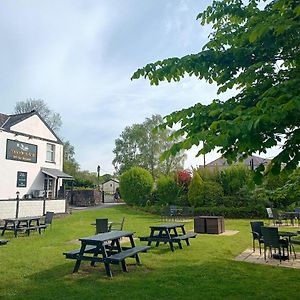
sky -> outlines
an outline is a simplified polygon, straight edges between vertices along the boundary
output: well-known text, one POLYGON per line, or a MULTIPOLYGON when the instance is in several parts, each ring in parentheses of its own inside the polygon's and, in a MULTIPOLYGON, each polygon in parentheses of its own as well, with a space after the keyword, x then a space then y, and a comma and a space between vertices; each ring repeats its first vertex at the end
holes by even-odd
MULTIPOLYGON (((155 61, 170 57, 178 57, 199 52, 208 39, 210 28, 201 26, 196 19, 197 14, 205 9, 212 1, 206 0, 58 0, 26 0, 1 1, 0 20, 0 38, 1 42, 0 69, 0 112, 6 114, 13 113, 16 102, 30 98, 43 99, 53 111, 60 113, 63 123, 59 135, 75 146, 75 159, 79 162, 81 169, 95 172, 99 164, 102 174, 115 172, 112 164, 114 143, 126 126, 142 122, 153 114, 160 114, 164 116, 174 111, 191 106, 198 102, 207 104, 217 97, 217 86, 192 78, 186 78, 178 83, 162 83, 158 86, 150 86, 149 81, 142 79, 131 81, 131 77, 135 70, 155 61)), ((185 168, 203 164, 203 157, 195 158, 196 146, 188 154, 185 168)), ((220 156, 215 152, 206 156, 207 163, 220 156)))

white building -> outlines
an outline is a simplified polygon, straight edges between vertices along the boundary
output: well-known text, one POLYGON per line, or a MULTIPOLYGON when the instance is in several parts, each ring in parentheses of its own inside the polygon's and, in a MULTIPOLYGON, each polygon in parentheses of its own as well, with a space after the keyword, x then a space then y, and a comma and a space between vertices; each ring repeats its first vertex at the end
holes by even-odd
POLYGON ((72 177, 62 172, 63 164, 63 145, 61 141, 36 111, 31 111, 33 112, 14 115, 10 115, 0 114, 0 199, 15 199, 17 195, 21 198, 37 198, 41 197, 48 198, 56 198, 63 179, 71 179, 72 177))
POLYGON ((117 188, 119 187, 119 181, 116 179, 112 178, 112 179, 105 181, 107 182, 102 183, 102 191, 109 193, 115 193, 117 188))

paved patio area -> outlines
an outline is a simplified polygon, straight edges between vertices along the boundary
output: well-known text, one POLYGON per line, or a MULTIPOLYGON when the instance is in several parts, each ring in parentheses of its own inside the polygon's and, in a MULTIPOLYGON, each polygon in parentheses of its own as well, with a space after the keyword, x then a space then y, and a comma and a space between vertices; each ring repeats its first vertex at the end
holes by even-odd
POLYGON ((294 259, 294 254, 290 254, 290 260, 282 261, 281 262, 277 259, 273 259, 273 258, 267 256, 267 260, 265 262, 264 258, 263 249, 261 255, 259 254, 259 250, 257 249, 254 253, 252 249, 248 249, 235 258, 236 261, 242 261, 252 263, 267 265, 283 267, 291 268, 300 269, 300 254, 298 251, 296 254, 297 259, 294 259))

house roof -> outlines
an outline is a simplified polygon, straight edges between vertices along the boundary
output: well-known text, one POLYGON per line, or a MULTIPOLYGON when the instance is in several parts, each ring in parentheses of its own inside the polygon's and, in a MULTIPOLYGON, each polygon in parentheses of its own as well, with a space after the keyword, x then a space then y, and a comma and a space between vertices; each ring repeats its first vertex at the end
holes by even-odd
POLYGON ((0 113, 0 127, 2 127, 2 126, 8 118, 10 116, 0 113))
POLYGON ((101 184, 104 184, 108 182, 113 181, 117 183, 119 183, 119 180, 114 178, 112 178, 110 179, 105 181, 101 184))
POLYGON ((25 113, 11 115, 7 115, 0 113, 0 127, 7 131, 11 131, 11 127, 18 123, 19 123, 28 118, 34 115, 37 115, 40 119, 54 136, 55 136, 58 142, 62 144, 62 142, 58 136, 56 134, 49 126, 45 121, 40 115, 37 111, 33 110, 33 111, 25 113))
POLYGON ((70 180, 74 178, 72 176, 65 173, 59 170, 60 169, 46 168, 42 167, 41 170, 43 173, 52 177, 57 178, 69 179, 70 180))
MULTIPOLYGON (((266 165, 270 163, 271 160, 269 159, 264 158, 252 155, 252 156, 247 157, 243 162, 245 165, 251 165, 253 161, 253 165, 255 166, 259 166, 258 165, 262 164, 266 165)), ((225 158, 221 157, 207 164, 207 166, 227 166, 229 165, 226 160, 225 158)))

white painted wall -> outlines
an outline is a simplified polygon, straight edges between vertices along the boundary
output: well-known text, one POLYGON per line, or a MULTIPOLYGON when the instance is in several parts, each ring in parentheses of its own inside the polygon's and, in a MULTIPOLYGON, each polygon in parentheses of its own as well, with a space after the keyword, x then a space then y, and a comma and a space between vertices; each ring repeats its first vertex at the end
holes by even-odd
MULTIPOLYGON (((44 200, 19 200, 19 212, 18 217, 36 216, 43 216, 43 210, 44 200)), ((0 200, 0 219, 11 218, 16 218, 16 211, 17 201, 15 200, 6 201, 4 200, 0 200)), ((65 213, 66 203, 66 199, 60 199, 56 200, 46 199, 45 208, 45 212, 50 211, 57 213, 65 213)))
MULTIPOLYGON (((12 133, 4 131, 0 129, 0 199, 15 199, 17 190, 20 192, 20 198, 34 190, 44 190, 44 175, 41 171, 41 167, 52 168, 62 170, 63 164, 63 146, 56 143, 56 139, 40 119, 35 115, 25 120, 14 126, 14 130, 22 131, 27 133, 34 136, 41 136, 52 139, 55 146, 55 163, 49 162, 46 161, 46 151, 48 142, 37 138, 32 138, 22 135, 16 135, 12 133), (36 145, 37 147, 37 163, 33 163, 6 159, 6 145, 7 139, 9 139, 36 145), (19 171, 27 172, 27 187, 17 187, 17 172, 19 171)), ((61 185, 61 179, 58 184, 61 185)))
POLYGON ((119 183, 116 182, 112 180, 110 180, 102 184, 102 188, 104 192, 113 193, 115 193, 117 187, 119 187, 119 183))
POLYGON ((34 115, 30 117, 21 122, 14 125, 11 128, 12 131, 16 131, 22 133, 36 136, 42 138, 50 140, 57 141, 57 139, 48 128, 41 120, 37 115, 34 115))
POLYGON ((0 219, 15 217, 16 213, 16 206, 17 202, 15 201, 0 201, 0 219))

